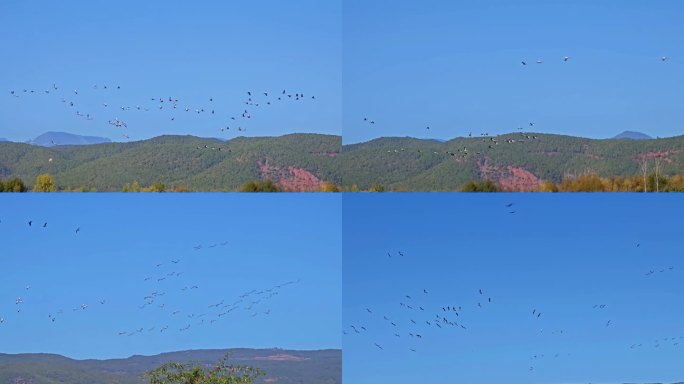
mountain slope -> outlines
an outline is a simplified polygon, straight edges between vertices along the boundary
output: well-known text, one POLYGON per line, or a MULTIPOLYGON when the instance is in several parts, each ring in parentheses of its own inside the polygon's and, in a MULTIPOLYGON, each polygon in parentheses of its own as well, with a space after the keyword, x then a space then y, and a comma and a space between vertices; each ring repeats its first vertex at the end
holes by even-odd
POLYGON ((94 360, 74 360, 59 355, 47 354, 20 354, 14 355, 0 354, 0 383, 27 384, 49 384, 58 383, 81 384, 145 384, 141 374, 169 361, 184 362, 195 362, 207 366, 212 366, 228 353, 230 354, 229 363, 256 367, 266 371, 266 376, 260 379, 258 383, 273 382, 284 384, 304 383, 319 384, 341 384, 341 350, 296 351, 292 350, 270 349, 229 349, 225 350, 196 350, 167 353, 151 356, 134 356, 124 359, 94 360))
POLYGON ((413 191, 441 191, 456 190, 469 181, 491 179, 508 190, 532 190, 543 180, 559 182, 566 176, 574 176, 592 172, 604 177, 617 176, 631 176, 640 174, 640 163, 645 159, 650 172, 659 158, 662 175, 684 174, 684 136, 651 140, 591 139, 557 135, 512 133, 495 137, 458 138, 444 142, 426 139, 402 138, 382 138, 363 143, 341 146, 341 137, 315 134, 295 134, 277 137, 238 138, 226 141, 188 136, 162 136, 147 140, 127 143, 109 143, 81 146, 40 147, 17 143, 0 143, 0 178, 19 177, 31 186, 37 175, 47 172, 51 174, 60 188, 93 187, 100 191, 120 191, 123 185, 137 180, 141 186, 161 182, 170 188, 181 186, 197 191, 231 191, 252 180, 272 179, 288 190, 316 190, 323 181, 366 189, 378 183, 388 189, 403 189, 413 191))
POLYGON ((344 146, 339 160, 343 167, 343 179, 346 185, 355 184, 363 190, 377 183, 391 189, 401 188, 412 191, 427 191, 456 190, 469 181, 490 179, 510 190, 526 190, 534 188, 542 180, 561 181, 564 176, 594 172, 602 176, 632 176, 640 173, 640 161, 646 158, 650 170, 654 165, 654 158, 660 158, 662 175, 684 174, 684 136, 653 140, 598 140, 566 136, 529 133, 531 134, 508 134, 495 137, 457 138, 444 143, 410 138, 381 138, 364 143, 344 146))
POLYGON ((280 182, 284 187, 294 190, 315 190, 322 181, 341 182, 340 172, 336 159, 341 147, 341 138, 337 136, 310 134, 294 134, 278 137, 237 138, 226 142, 189 136, 162 136, 147 140, 127 143, 110 143, 82 146, 60 146, 47 148, 15 143, 0 143, 0 178, 19 177, 32 184, 38 174, 49 172, 60 188, 84 186, 102 191, 120 191, 123 185, 137 180, 141 185, 149 185, 158 181, 168 186, 184 186, 191 190, 211 191, 218 190, 234 190, 251 180, 270 178, 280 182))

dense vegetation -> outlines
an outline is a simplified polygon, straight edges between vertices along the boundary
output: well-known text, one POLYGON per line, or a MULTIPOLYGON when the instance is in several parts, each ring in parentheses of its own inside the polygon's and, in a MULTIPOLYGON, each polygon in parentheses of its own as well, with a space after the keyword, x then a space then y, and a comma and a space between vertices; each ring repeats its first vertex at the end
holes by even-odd
POLYGON ((387 190, 430 191, 459 191, 471 181, 480 182, 488 179, 500 186, 501 180, 511 177, 511 168, 523 170, 541 183, 546 180, 555 184, 589 173, 605 178, 643 176, 642 163, 645 159, 649 174, 653 172, 658 161, 658 175, 670 177, 684 174, 684 136, 650 140, 597 140, 557 135, 535 134, 538 139, 528 140, 520 134, 509 134, 491 138, 458 138, 445 142, 408 138, 382 138, 359 144, 345 145, 339 159, 342 165, 344 186, 356 185, 359 190, 369 190, 375 185, 381 185, 387 190), (465 148, 468 154, 463 156, 465 148), (494 145, 492 139, 499 143, 494 145))
POLYGON ((16 143, 0 143, 0 178, 8 179, 0 185, 1 191, 48 190, 71 191, 183 192, 188 191, 284 191, 295 190, 318 191, 484 191, 538 190, 681 191, 681 177, 684 173, 684 136, 651 140, 596 140, 566 136, 538 134, 534 140, 520 134, 509 134, 496 137, 459 138, 446 142, 408 138, 382 138, 364 143, 341 146, 341 137, 311 134, 295 134, 272 138, 238 138, 225 142, 188 136, 163 136, 139 142, 44 148, 16 143), (578 186, 579 181, 586 181, 588 174, 602 180, 601 187, 578 186), (49 173, 50 180, 39 179, 49 173), (27 186, 21 180, 35 182, 27 186))
MULTIPOLYGON (((337 136, 310 134, 295 134, 277 137, 237 138, 225 142, 215 139, 198 138, 191 136, 161 136, 148 140, 126 143, 110 143, 80 146, 59 146, 47 148, 25 144, 5 142, 0 143, 0 179, 17 177, 25 181, 34 181, 40 174, 50 173, 58 190, 77 190, 122 191, 127 186, 130 191, 133 183, 158 189, 162 186, 164 191, 182 190, 199 191, 235 191, 250 181, 271 178, 276 182, 291 177, 291 169, 301 169, 311 173, 322 182, 341 183, 341 173, 336 159, 341 147, 341 138, 337 136)), ((33 189, 35 185, 28 185, 27 189, 33 189)))
POLYGON ((19 177, 14 177, 6 180, 0 180, 0 192, 26 192, 27 188, 23 181, 19 177))

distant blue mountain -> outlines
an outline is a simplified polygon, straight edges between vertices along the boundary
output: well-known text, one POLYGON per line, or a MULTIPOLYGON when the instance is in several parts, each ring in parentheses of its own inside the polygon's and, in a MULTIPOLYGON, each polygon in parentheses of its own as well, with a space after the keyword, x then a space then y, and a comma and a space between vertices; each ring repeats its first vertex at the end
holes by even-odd
POLYGON ((107 138, 77 135, 63 132, 47 132, 27 142, 29 144, 39 146, 44 146, 48 147, 58 145, 84 145, 97 144, 111 142, 111 140, 107 138))
POLYGON ((614 137, 614 139, 621 139, 640 140, 646 140, 653 139, 653 138, 643 133, 631 131, 625 131, 614 137))
POLYGON ((0 138, 0 142, 7 142, 8 140, 4 138, 0 138))

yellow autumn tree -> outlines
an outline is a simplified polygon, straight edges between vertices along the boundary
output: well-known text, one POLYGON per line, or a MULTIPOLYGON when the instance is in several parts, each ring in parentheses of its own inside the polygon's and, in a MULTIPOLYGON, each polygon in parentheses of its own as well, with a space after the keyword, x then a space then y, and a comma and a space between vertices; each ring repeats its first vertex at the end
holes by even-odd
POLYGON ((57 192, 57 187, 52 177, 48 173, 44 173, 36 177, 36 182, 33 189, 34 192, 57 192))

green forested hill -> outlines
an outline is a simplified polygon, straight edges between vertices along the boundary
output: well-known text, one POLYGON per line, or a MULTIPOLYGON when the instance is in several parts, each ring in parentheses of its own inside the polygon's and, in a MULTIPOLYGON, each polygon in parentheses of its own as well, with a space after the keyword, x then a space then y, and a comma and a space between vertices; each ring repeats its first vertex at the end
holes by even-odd
POLYGON ((273 382, 284 384, 304 383, 317 384, 340 384, 342 380, 342 359, 341 350, 296 351, 276 349, 231 349, 229 350, 196 350, 168 353, 152 356, 134 356, 124 359, 96 360, 74 360, 59 355, 47 354, 0 354, 0 383, 25 384, 55 384, 59 383, 78 384, 144 384, 142 374, 170 361, 183 362, 195 362, 209 366, 216 364, 226 353, 230 353, 229 364, 246 365, 259 368, 266 372, 266 376, 260 379, 258 383, 273 382))
POLYGON ((641 159, 646 158, 649 173, 654 170, 656 158, 660 163, 660 175, 684 174, 684 136, 650 140, 598 140, 557 135, 512 133, 495 137, 459 138, 444 142, 410 138, 381 138, 364 143, 341 146, 341 137, 315 134, 295 134, 278 137, 238 138, 226 142, 190 136, 162 136, 147 140, 128 143, 111 143, 82 146, 61 146, 48 148, 16 143, 0 142, 0 178, 19 177, 31 186, 37 175, 48 172, 61 189, 85 187, 105 191, 120 191, 124 184, 135 181, 144 186, 160 181, 169 189, 181 186, 193 191, 233 191, 251 180, 271 179, 278 182, 287 190, 316 190, 323 180, 348 187, 355 185, 364 190, 379 184, 390 190, 429 191, 456 190, 468 182, 489 179, 509 190, 530 190, 544 180, 559 182, 566 176, 577 176, 591 171, 603 177, 639 175, 641 159))
POLYGON ((159 181, 169 187, 183 186, 190 190, 206 191, 223 190, 234 190, 248 181, 270 178, 282 182, 287 187, 293 189, 315 189, 317 181, 342 182, 336 158, 340 151, 341 138, 337 136, 310 134, 293 134, 279 137, 238 138, 225 142, 214 139, 199 138, 191 136, 162 136, 147 140, 128 143, 111 143, 82 146, 61 146, 46 148, 17 143, 0 142, 0 178, 19 177, 31 186, 38 174, 49 173, 61 189, 82 187, 95 188, 99 191, 120 191, 124 184, 136 181, 145 186, 159 181))
POLYGON ((646 156, 649 173, 653 170, 656 158, 660 159, 660 173, 665 175, 684 174, 684 136, 651 140, 599 140, 547 134, 508 134, 496 137, 458 138, 445 142, 408 138, 382 138, 363 143, 343 146, 343 152, 338 160, 343 166, 342 177, 345 185, 355 184, 363 190, 377 183, 389 189, 401 189, 420 191, 456 190, 469 181, 490 179, 510 189, 529 189, 541 180, 560 181, 563 177, 593 172, 601 176, 632 176, 640 173, 640 159, 646 156))

